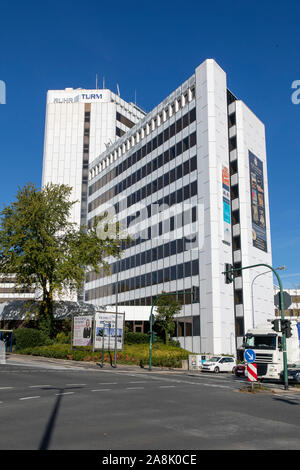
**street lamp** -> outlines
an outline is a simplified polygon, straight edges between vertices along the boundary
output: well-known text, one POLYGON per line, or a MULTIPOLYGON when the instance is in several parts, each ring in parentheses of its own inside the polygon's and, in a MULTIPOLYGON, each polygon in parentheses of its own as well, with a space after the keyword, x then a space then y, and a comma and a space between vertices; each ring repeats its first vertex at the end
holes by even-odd
MULTIPOLYGON (((252 320, 253 328, 255 328, 255 314, 254 303, 253 288, 254 282, 258 277, 262 275, 267 274, 271 271, 269 270, 267 271, 265 271, 255 276, 252 281, 251 286, 251 290, 252 308, 252 320)), ((276 268, 274 269, 282 271, 286 269, 286 266, 283 265, 276 268)))

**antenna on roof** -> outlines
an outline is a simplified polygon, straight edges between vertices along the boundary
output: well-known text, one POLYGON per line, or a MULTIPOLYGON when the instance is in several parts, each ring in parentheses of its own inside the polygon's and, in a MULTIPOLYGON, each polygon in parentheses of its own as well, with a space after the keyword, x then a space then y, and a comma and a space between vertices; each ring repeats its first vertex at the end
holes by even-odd
POLYGON ((105 89, 105 78, 103 75, 103 89, 105 89))
POLYGON ((117 85, 117 93, 120 98, 120 91, 118 83, 117 85))
POLYGON ((135 101, 134 102, 136 106, 136 89, 135 91, 135 101))

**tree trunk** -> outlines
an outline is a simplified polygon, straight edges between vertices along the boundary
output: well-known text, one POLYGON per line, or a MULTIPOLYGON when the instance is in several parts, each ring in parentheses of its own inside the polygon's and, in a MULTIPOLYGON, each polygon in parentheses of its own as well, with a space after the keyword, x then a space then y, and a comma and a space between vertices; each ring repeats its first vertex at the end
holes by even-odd
POLYGON ((169 335, 167 330, 165 330, 165 344, 168 345, 169 341, 169 335))
POLYGON ((53 297, 51 289, 48 291, 45 287, 43 290, 43 297, 39 318, 39 328, 46 336, 50 338, 52 336, 53 332, 53 297))

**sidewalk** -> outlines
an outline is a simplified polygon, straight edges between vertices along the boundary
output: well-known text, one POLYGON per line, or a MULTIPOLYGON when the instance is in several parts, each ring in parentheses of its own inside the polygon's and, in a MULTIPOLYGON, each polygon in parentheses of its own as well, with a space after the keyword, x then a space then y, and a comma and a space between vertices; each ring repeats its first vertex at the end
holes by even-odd
MULTIPOLYGON (((67 367, 79 367, 85 369, 91 370, 96 370, 100 369, 99 362, 89 361, 80 361, 60 359, 52 358, 48 358, 40 356, 35 356, 18 354, 14 353, 6 353, 6 359, 8 364, 16 360, 19 362, 35 362, 38 364, 55 364, 67 367)), ((143 369, 139 366, 135 365, 126 365, 117 363, 117 369, 121 371, 127 371, 138 372, 149 371, 147 364, 143 369)), ((173 369, 160 367, 156 367, 152 366, 152 370, 156 372, 168 372, 172 373, 177 372, 189 372, 188 370, 180 369, 173 369)), ((110 364, 105 362, 103 367, 106 369, 111 369, 110 364)))

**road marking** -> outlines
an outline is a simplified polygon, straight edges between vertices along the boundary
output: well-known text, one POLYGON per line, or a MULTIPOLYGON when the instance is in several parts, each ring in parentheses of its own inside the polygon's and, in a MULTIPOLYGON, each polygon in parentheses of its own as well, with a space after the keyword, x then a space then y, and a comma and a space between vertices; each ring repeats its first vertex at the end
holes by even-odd
POLYGON ((147 381, 131 381, 127 383, 132 384, 136 384, 143 383, 147 383, 147 381))
POLYGON ((144 389, 144 387, 128 387, 125 389, 129 390, 144 389))
POLYGON ((101 385, 112 385, 113 384, 114 385, 118 383, 116 382, 112 382, 108 383, 98 383, 101 385))
POLYGON ((78 384, 74 383, 68 383, 70 384, 66 384, 66 386, 84 386, 87 384, 81 383, 76 383, 78 384))
POLYGON ((27 397, 19 398, 19 400, 26 400, 40 398, 40 396, 33 396, 31 397, 27 397))
POLYGON ((46 387, 51 387, 51 385, 32 385, 34 386, 29 386, 29 388, 33 388, 46 387))
POLYGON ((76 392, 60 392, 62 393, 57 393, 56 396, 65 395, 73 394, 76 392))
POLYGON ((12 389, 15 387, 0 387, 0 390, 5 390, 12 389))
POLYGON ((105 391, 109 391, 112 389, 93 389, 95 390, 91 390, 91 392, 97 392, 100 391, 98 392, 105 391))
POLYGON ((174 385, 171 385, 167 386, 159 386, 159 388, 173 388, 176 386, 174 385))

